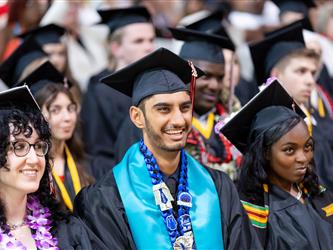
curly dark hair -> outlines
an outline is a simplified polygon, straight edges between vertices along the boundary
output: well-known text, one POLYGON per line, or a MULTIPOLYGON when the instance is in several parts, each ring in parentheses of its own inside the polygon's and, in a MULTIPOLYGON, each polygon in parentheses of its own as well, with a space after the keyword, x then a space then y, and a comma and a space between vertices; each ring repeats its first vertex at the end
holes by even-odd
MULTIPOLYGON (((0 110, 0 168, 5 168, 9 170, 7 164, 7 155, 10 143, 10 135, 16 136, 23 133, 25 137, 29 138, 32 134, 34 129, 41 140, 45 141, 49 144, 49 148, 51 148, 51 133, 48 125, 40 111, 34 110, 30 108, 26 108, 25 110, 14 108, 10 106, 8 107, 2 107, 0 110), (14 128, 11 130, 9 126, 11 124, 14 128)), ((65 214, 59 211, 59 202, 50 194, 49 175, 51 169, 49 151, 45 156, 45 160, 46 164, 44 173, 41 179, 39 187, 37 191, 32 195, 36 195, 43 206, 49 208, 51 212, 52 226, 52 233, 56 233, 56 222, 65 218, 65 214)), ((6 223, 5 209, 5 205, 0 197, 0 228, 7 232, 9 229, 6 223)))
MULTIPOLYGON (((268 173, 270 167, 270 163, 266 156, 270 151, 273 144, 275 143, 284 135, 301 122, 305 123, 301 117, 293 117, 283 121, 283 122, 276 124, 253 139, 249 146, 247 151, 244 155, 242 160, 238 188, 240 192, 252 200, 260 203, 263 202, 263 184, 270 184, 268 173)), ((318 178, 315 172, 315 163, 313 159, 310 163, 311 167, 308 168, 302 183, 304 187, 308 190, 309 194, 313 196, 319 194, 320 190, 318 182, 318 178)))

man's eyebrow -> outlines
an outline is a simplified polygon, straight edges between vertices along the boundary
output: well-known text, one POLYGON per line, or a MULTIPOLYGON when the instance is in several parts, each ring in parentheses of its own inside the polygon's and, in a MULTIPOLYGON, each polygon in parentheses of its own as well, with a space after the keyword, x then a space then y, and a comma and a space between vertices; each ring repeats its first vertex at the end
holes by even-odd
POLYGON ((169 103, 163 102, 159 102, 161 103, 157 103, 152 106, 155 108, 160 107, 171 106, 171 104, 169 103))

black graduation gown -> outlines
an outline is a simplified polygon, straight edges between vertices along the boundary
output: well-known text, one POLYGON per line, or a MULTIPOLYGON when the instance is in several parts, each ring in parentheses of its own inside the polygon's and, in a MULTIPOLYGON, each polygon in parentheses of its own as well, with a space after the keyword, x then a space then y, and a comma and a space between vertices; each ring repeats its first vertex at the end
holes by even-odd
POLYGON ((119 132, 117 139, 115 143, 115 162, 116 164, 121 161, 126 152, 131 146, 132 145, 137 142, 142 138, 142 131, 135 126, 131 120, 129 116, 127 116, 122 123, 120 127, 119 132))
POLYGON ((327 68, 325 64, 324 64, 321 71, 319 75, 319 77, 317 81, 319 85, 321 85, 328 93, 331 98, 333 98, 333 80, 330 76, 327 68))
POLYGON ((320 118, 315 112, 314 117, 317 121, 317 125, 313 127, 313 137, 315 141, 314 154, 315 161, 316 165, 316 172, 320 178, 320 182, 332 192, 333 190, 333 139, 332 135, 333 131, 333 121, 330 117, 320 118))
MULTIPOLYGON (((82 219, 82 220, 109 249, 136 249, 135 243, 132 236, 122 202, 115 181, 113 173, 110 170, 104 178, 94 185, 84 188, 76 197, 75 202, 74 213, 82 219)), ((222 218, 223 237, 225 249, 261 249, 258 239, 240 202, 236 188, 228 176, 222 172, 211 169, 207 169, 211 175, 216 187, 219 196, 222 218)))
POLYGON ((84 223, 78 218, 71 216, 68 221, 63 220, 57 224, 57 232, 56 236, 58 240, 58 246, 63 250, 74 250, 74 249, 78 250, 99 249, 107 249, 103 244, 93 233, 90 229, 86 227, 84 223))
POLYGON ((118 130, 123 120, 128 114, 131 103, 131 99, 106 85, 99 82, 100 79, 112 73, 110 70, 106 69, 100 73, 92 77, 89 83, 87 91, 83 99, 81 113, 81 117, 83 121, 83 128, 86 150, 93 158, 92 163, 92 170, 95 178, 98 179, 106 173, 114 164, 114 144, 118 134, 118 130))
POLYGON ((253 97, 259 92, 259 89, 256 82, 254 81, 248 81, 243 78, 242 77, 237 85, 236 84, 235 90, 235 94, 241 103, 242 107, 243 106, 253 97))
POLYGON ((302 250, 309 249, 324 250, 333 248, 333 229, 331 224, 320 217, 310 202, 306 198, 306 204, 303 204, 286 192, 276 186, 272 185, 269 194, 269 205, 270 209, 268 221, 268 234, 267 249, 293 249, 302 250))

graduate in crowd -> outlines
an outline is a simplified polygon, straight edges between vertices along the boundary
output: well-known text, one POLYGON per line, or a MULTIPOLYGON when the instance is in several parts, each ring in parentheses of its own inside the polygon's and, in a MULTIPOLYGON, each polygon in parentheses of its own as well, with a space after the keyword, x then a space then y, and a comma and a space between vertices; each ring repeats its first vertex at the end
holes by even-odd
POLYGON ((333 176, 331 167, 333 163, 332 138, 331 140, 332 128, 332 120, 328 117, 323 117, 322 114, 329 114, 323 105, 316 111, 309 101, 312 94, 316 87, 315 76, 318 69, 319 56, 315 51, 305 48, 302 32, 302 25, 296 22, 282 28, 273 32, 262 41, 250 45, 250 50, 254 65, 258 85, 264 82, 264 79, 270 76, 277 77, 281 82, 288 92, 294 99, 297 104, 301 106, 302 110, 306 113, 310 132, 317 142, 314 156, 317 164, 317 173, 323 183, 328 189, 333 190, 333 176))
MULTIPOLYGON (((214 133, 214 126, 221 118, 228 115, 226 108, 221 102, 220 97, 223 90, 223 80, 225 72, 224 58, 222 49, 225 48, 232 50, 234 46, 230 40, 224 37, 187 29, 177 29, 169 28, 175 39, 186 41, 181 48, 179 56, 186 60, 190 60, 204 71, 205 75, 196 81, 192 125, 192 129, 188 136, 186 148, 187 152, 203 165, 223 171, 228 174, 231 179, 236 179, 236 171, 235 162, 233 161, 232 146, 224 137, 214 133)), ((115 144, 116 159, 120 161, 130 146, 134 143, 140 140, 142 136, 139 130, 133 124, 127 125, 129 118, 125 118, 122 128, 118 131, 120 135, 115 144)))
POLYGON ((9 87, 25 78, 29 73, 37 68, 47 60, 47 55, 42 49, 36 41, 32 38, 27 39, 3 62, 0 67, 0 77, 7 86, 9 87))
POLYGON ((91 245, 86 229, 79 219, 73 217, 69 219, 65 214, 60 212, 57 202, 52 194, 52 186, 50 157, 51 141, 51 134, 48 126, 27 86, 23 86, 5 91, 0 93, 1 158, 0 177, 0 249, 71 249, 75 248, 86 249, 92 249, 98 239, 91 239, 94 245, 91 245))
POLYGON ((186 84, 193 86, 196 77, 202 76, 203 72, 166 49, 161 48, 156 51, 123 69, 103 79, 102 81, 132 98, 130 113, 131 120, 143 133, 143 139, 129 149, 121 162, 117 165, 101 180, 94 185, 83 189, 78 195, 75 201, 75 212, 109 249, 227 249, 260 249, 258 240, 240 203, 237 192, 231 180, 223 172, 203 167, 184 151, 188 134, 191 128, 192 110, 192 101, 186 84))
POLYGON ((80 136, 79 130, 75 133, 78 129, 78 104, 70 91, 71 85, 52 65, 50 62, 46 62, 29 75, 20 83, 13 86, 28 84, 31 89, 34 96, 44 116, 48 122, 52 133, 52 147, 51 151, 52 161, 52 174, 56 184, 57 197, 69 211, 73 211, 73 202, 76 195, 82 187, 93 183, 94 179, 89 175, 87 170, 88 160, 85 155, 83 142, 80 136))
POLYGON ((192 61, 197 66, 204 71, 205 75, 196 81, 194 102, 192 124, 192 129, 188 136, 186 147, 187 152, 203 165, 223 171, 228 174, 233 181, 236 177, 236 166, 233 160, 232 147, 230 143, 223 135, 219 135, 214 132, 214 127, 219 120, 228 116, 227 109, 221 102, 220 97, 223 90, 223 83, 225 72, 225 62, 222 49, 234 50, 235 48, 231 40, 225 37, 204 33, 198 31, 185 29, 170 29, 175 39, 184 41, 179 54, 181 58, 192 61))
MULTIPOLYGON (((243 78, 234 66, 236 64, 238 64, 237 67, 240 67, 235 50, 236 49, 231 50, 227 48, 223 48, 225 69, 224 86, 224 90, 222 94, 223 97, 222 100, 225 99, 225 108, 229 108, 228 112, 232 112, 237 111, 239 101, 243 105, 250 100, 253 96, 259 92, 257 84, 253 81, 248 81, 243 78), (231 105, 229 104, 230 98, 234 99, 231 105), (237 80, 234 83, 233 80, 237 80), (227 107, 230 105, 231 107, 227 107), (232 77, 237 76, 234 78, 232 77)), ((222 36, 228 38, 228 40, 232 42, 232 40, 229 34, 226 30, 223 24, 224 19, 226 15, 225 11, 218 10, 213 12, 205 17, 198 20, 192 23, 185 25, 185 28, 222 36)))
POLYGON ((333 203, 333 194, 318 184, 318 178, 315 172, 316 167, 313 155, 315 141, 309 132, 306 124, 303 119, 305 115, 276 79, 253 99, 228 122, 224 126, 221 131, 244 155, 241 167, 241 172, 239 182, 239 189, 241 201, 265 249, 331 249, 333 245, 333 215, 332 211, 333 203))
POLYGON ((101 23, 108 25, 110 32, 108 38, 107 50, 110 54, 109 67, 90 79, 86 94, 83 99, 81 116, 83 120, 84 135, 87 147, 87 152, 93 156, 93 168, 94 174, 97 179, 100 177, 112 167, 114 162, 114 152, 115 148, 114 143, 118 135, 118 130, 123 120, 127 115, 131 103, 130 98, 98 82, 101 78, 114 72, 152 52, 154 48, 153 44, 155 37, 155 33, 154 28, 151 22, 151 16, 145 7, 133 7, 121 9, 100 10, 99 13, 102 19, 101 23))
POLYGON ((65 35, 66 33, 66 29, 62 27, 55 24, 48 24, 50 25, 41 26, 19 35, 18 37, 22 38, 23 41, 30 37, 34 38, 35 40, 40 46, 47 55, 48 59, 58 71, 66 77, 72 84, 71 92, 73 93, 77 103, 80 104, 81 102, 81 91, 79 86, 72 76, 71 69, 70 71, 67 53, 66 39, 65 35))

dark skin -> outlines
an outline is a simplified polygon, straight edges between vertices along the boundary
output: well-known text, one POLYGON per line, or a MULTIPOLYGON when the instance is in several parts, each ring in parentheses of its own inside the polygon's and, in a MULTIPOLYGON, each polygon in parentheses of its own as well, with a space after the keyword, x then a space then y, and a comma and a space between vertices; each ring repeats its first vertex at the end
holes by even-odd
POLYGON ((225 73, 225 68, 224 64, 210 63, 212 62, 197 60, 193 60, 193 63, 205 72, 205 75, 197 79, 196 83, 194 107, 194 110, 197 115, 203 115, 210 111, 211 109, 215 107, 219 100, 219 96, 222 90, 223 86, 223 80, 225 73))
POLYGON ((268 157, 270 164, 269 178, 272 183, 291 194, 292 196, 296 197, 298 192, 296 184, 302 181, 313 157, 313 147, 314 143, 312 138, 309 134, 305 122, 299 122, 296 126, 283 136, 275 143, 272 145, 270 153, 268 157))

